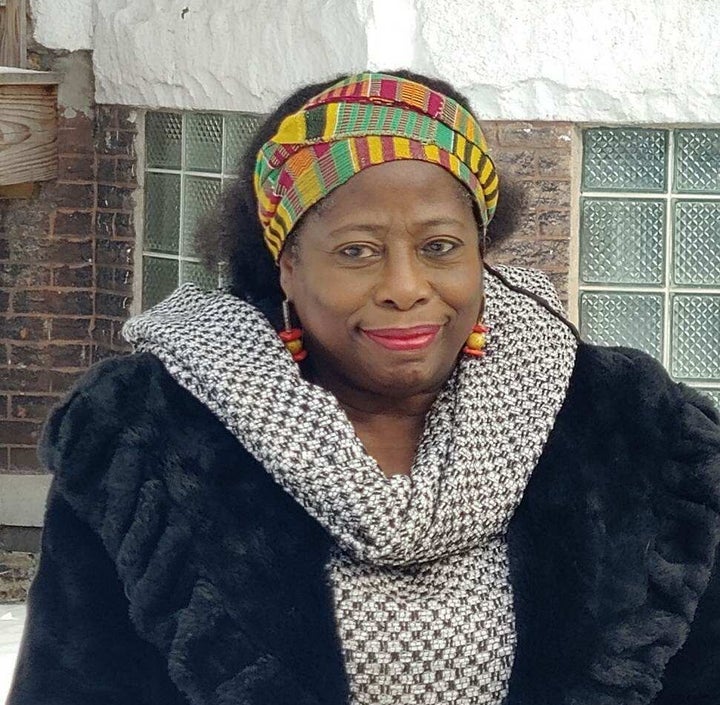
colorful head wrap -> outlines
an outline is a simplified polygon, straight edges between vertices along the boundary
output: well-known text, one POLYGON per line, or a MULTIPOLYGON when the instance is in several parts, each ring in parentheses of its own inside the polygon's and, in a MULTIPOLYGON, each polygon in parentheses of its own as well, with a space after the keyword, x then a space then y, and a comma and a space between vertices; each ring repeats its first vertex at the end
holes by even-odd
POLYGON ((346 78, 318 94, 297 111, 283 119, 276 134, 258 152, 254 177, 254 187, 258 202, 258 211, 266 243, 276 261, 290 232, 304 213, 333 190, 364 169, 382 163, 405 159, 426 161, 443 167, 465 185, 476 199, 483 224, 487 225, 493 214, 498 200, 498 178, 479 124, 471 114, 454 100, 420 83, 386 74, 365 72, 346 78))

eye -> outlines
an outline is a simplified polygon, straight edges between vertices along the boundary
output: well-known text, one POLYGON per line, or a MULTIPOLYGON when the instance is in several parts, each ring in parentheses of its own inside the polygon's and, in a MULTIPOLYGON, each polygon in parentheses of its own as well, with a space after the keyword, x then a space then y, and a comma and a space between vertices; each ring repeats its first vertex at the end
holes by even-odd
POLYGON ((368 259, 378 254, 377 248, 367 244, 356 243, 354 244, 347 245, 338 250, 339 254, 346 258, 358 260, 359 259, 368 259))
POLYGON ((423 251, 432 256, 440 256, 448 254, 455 251, 459 247, 459 243, 453 240, 445 239, 436 239, 428 242, 423 245, 423 251))

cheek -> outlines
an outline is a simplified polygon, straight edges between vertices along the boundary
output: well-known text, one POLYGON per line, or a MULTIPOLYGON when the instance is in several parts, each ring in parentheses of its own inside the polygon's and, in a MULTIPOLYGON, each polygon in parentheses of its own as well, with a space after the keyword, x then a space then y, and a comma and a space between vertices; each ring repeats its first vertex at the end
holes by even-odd
POLYGON ((353 322, 366 299, 359 287, 349 282, 336 282, 323 278, 321 287, 311 281, 305 281, 299 290, 294 301, 295 309, 307 336, 319 341, 324 347, 331 347, 352 333, 353 322))

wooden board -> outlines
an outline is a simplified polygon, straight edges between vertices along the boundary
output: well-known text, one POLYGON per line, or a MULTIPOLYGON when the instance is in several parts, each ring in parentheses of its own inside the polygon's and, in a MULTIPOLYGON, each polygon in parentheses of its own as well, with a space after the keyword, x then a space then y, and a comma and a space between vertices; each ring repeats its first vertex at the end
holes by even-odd
POLYGON ((48 85, 0 85, 0 185, 12 184, 53 179, 57 177, 57 122, 56 117, 57 87, 48 85))
POLYGON ((27 32, 26 19, 26 0, 6 0, 4 7, 0 7, 0 66, 26 67, 27 61, 26 36, 27 32))

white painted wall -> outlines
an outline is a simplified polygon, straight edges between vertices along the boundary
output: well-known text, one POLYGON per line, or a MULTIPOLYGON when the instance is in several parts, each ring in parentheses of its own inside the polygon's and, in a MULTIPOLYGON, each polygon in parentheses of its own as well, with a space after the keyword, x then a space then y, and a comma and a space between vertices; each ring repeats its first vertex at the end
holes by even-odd
POLYGON ((365 66, 368 59, 366 35, 367 0, 221 0, 210 3, 205 0, 95 0, 97 16, 94 40, 97 102, 143 106, 260 111, 266 110, 297 85, 365 66))
POLYGON ((151 107, 268 111, 294 86, 355 69, 407 67, 447 78, 468 95, 481 116, 490 119, 532 119, 619 122, 717 122, 720 111, 717 29, 720 25, 720 2, 713 0, 391 0, 139 0, 31 0, 38 41, 51 47, 72 49, 93 47, 97 102, 151 107))
POLYGON ((46 47, 56 49, 64 49, 71 51, 92 49, 92 34, 93 0, 30 0, 30 5, 34 28, 34 39, 46 47))
POLYGON ((96 6, 95 63, 98 102, 158 107, 267 111, 293 86, 352 69, 408 66, 446 77, 469 95, 482 117, 498 119, 537 119, 582 121, 715 122, 720 114, 720 76, 716 35, 720 22, 720 3, 715 0, 565 0, 320 0, 217 0, 213 4, 200 0, 93 0, 96 6))

